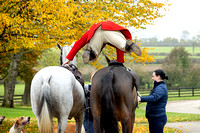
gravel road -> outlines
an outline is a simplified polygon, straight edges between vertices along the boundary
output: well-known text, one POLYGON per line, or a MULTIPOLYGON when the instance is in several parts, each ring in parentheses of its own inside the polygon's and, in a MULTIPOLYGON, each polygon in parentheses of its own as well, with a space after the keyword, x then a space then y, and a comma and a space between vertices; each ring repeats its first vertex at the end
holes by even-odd
POLYGON ((181 100, 179 101, 168 101, 166 109, 167 112, 172 112, 185 113, 196 114, 200 114, 200 100, 181 100))
MULTIPOLYGON (((200 100, 183 100, 179 101, 168 101, 167 106, 166 108, 167 112, 172 112, 183 113, 196 114, 200 114, 200 100)), ((176 128, 182 130, 183 133, 200 133, 200 120, 196 122, 184 122, 168 123, 166 125, 167 127, 171 127, 176 128)))

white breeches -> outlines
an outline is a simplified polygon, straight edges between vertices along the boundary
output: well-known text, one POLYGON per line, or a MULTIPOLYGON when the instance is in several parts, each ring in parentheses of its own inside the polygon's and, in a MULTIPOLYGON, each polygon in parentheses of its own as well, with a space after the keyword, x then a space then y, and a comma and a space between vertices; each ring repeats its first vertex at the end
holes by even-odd
POLYGON ((108 43, 112 45, 125 52, 126 39, 123 34, 119 31, 112 31, 106 30, 102 30, 100 26, 95 32, 93 36, 90 40, 88 44, 92 49, 95 53, 95 54, 97 57, 100 53, 103 46, 103 44, 108 44, 108 43))

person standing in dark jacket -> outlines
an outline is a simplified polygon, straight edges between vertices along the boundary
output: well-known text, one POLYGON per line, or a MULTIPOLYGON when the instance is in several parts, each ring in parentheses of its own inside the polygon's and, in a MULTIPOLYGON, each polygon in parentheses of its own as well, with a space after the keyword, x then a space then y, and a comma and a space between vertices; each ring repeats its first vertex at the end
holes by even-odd
POLYGON ((86 133, 94 133, 93 122, 93 118, 90 105, 90 94, 91 88, 92 78, 95 73, 96 72, 92 72, 90 76, 90 84, 88 84, 84 86, 86 94, 86 108, 84 112, 84 120, 83 125, 86 133))
POLYGON ((167 121, 166 108, 167 101, 168 99, 168 93, 166 83, 165 85, 164 79, 167 79, 168 81, 168 76, 166 76, 164 72, 160 69, 153 71, 152 79, 154 83, 154 86, 149 96, 138 97, 138 101, 141 102, 147 102, 146 109, 146 118, 148 119, 149 125, 149 129, 150 133, 163 133, 163 130, 165 125, 167 121))

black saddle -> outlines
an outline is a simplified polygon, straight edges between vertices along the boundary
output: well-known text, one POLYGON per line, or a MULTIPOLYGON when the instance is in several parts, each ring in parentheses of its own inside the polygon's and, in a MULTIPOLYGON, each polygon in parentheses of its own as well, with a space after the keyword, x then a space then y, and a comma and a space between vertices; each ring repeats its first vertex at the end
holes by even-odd
POLYGON ((81 73, 75 65, 72 64, 61 66, 67 69, 72 72, 75 77, 80 83, 83 87, 84 89, 84 81, 83 77, 81 73))

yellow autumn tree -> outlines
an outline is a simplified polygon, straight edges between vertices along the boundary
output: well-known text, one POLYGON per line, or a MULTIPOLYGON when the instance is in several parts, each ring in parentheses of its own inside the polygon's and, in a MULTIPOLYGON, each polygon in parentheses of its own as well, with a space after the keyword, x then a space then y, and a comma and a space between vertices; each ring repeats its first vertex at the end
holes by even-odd
MULTIPOLYGON (((2 57, 8 54, 12 54, 7 76, 4 83, 5 84, 4 99, 5 106, 13 107, 14 86, 18 72, 19 63, 22 55, 27 50, 31 49, 37 51, 43 50, 48 48, 55 47, 56 40, 62 44, 67 44, 79 39, 90 27, 94 23, 106 20, 110 20, 116 23, 125 27, 133 26, 136 28, 145 28, 145 25, 152 24, 154 19, 161 17, 159 10, 163 8, 167 3, 160 3, 154 2, 150 0, 104 0, 102 1, 94 0, 35 0, 0 0, 0 56, 2 57)), ((142 48, 142 57, 137 57, 136 55, 132 54, 134 60, 141 62, 154 61, 154 58, 148 55, 148 48, 142 48)), ((112 55, 112 48, 108 47, 105 53, 108 55, 112 55)))
POLYGON ((133 26, 136 28, 145 28, 145 25, 152 24, 155 18, 162 17, 158 11, 166 4, 162 3, 157 3, 150 0, 139 0, 135 2, 131 0, 113 1, 115 0, 96 1, 90 0, 84 1, 48 0, 38 0, 34 1, 30 0, 1 0, 0 17, 0 51, 7 51, 12 49, 17 50, 21 48, 25 48, 44 49, 55 46, 55 41, 63 42, 62 44, 67 42, 70 43, 75 40, 79 39, 81 35, 83 35, 85 31, 87 31, 91 25, 97 22, 105 20, 110 20, 115 22, 125 27, 133 26))

